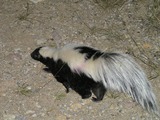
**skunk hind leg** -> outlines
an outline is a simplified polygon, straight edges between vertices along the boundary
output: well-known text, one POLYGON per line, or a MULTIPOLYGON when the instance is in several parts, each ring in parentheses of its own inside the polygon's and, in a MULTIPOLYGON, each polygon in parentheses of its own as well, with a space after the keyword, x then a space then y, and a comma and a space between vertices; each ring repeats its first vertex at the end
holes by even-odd
POLYGON ((101 101, 103 98, 107 90, 102 83, 95 83, 95 85, 93 85, 92 90, 93 94, 97 97, 92 97, 92 100, 95 102, 101 101))
POLYGON ((82 99, 86 99, 90 97, 91 97, 92 93, 90 91, 86 91, 85 94, 82 95, 82 99))
POLYGON ((91 97, 92 93, 91 93, 90 89, 77 89, 79 90, 74 90, 83 98, 81 99, 86 99, 90 97, 91 97))

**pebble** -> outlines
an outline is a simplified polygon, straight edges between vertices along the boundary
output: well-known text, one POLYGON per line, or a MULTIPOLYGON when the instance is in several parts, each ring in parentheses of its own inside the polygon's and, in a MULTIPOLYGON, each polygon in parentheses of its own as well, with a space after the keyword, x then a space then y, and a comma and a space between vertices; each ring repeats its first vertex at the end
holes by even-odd
POLYGON ((4 97, 7 95, 4 93, 1 95, 4 97))
POLYGON ((56 120, 67 120, 67 117, 64 115, 58 115, 56 118, 56 120))
POLYGON ((25 120, 27 119, 23 116, 21 115, 17 115, 19 116, 16 116, 15 120, 25 120))
POLYGON ((37 45, 41 45, 45 43, 46 42, 48 41, 45 39, 39 39, 36 41, 37 45))
POLYGON ((45 117, 45 113, 44 113, 39 114, 43 117, 44 115, 45 117))
POLYGON ((92 106, 89 106, 88 109, 91 110, 93 109, 92 106))
POLYGON ((26 114, 32 114, 36 112, 32 110, 28 110, 27 112, 26 110, 26 114))
POLYGON ((116 108, 115 107, 112 103, 109 108, 110 109, 112 110, 116 108))
POLYGON ((33 114, 32 117, 37 117, 37 114, 33 114))
POLYGON ((31 90, 33 88, 30 86, 25 87, 28 89, 26 90, 31 90))
POLYGON ((3 120, 15 120, 16 116, 11 114, 6 114, 8 115, 3 115, 3 120))
POLYGON ((74 111, 76 111, 82 107, 83 106, 79 103, 76 103, 71 105, 71 109, 74 111))
POLYGON ((135 117, 130 118, 133 120, 135 120, 135 117))
POLYGON ((38 102, 36 102, 36 106, 37 108, 41 108, 41 107, 38 102))
POLYGON ((45 0, 29 0, 32 2, 36 4, 36 3, 44 1, 45 0))

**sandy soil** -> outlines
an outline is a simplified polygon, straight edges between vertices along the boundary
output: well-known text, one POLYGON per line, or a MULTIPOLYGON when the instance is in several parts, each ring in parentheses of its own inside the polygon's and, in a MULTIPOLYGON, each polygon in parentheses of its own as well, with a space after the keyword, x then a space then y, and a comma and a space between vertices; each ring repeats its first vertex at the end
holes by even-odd
POLYGON ((91 102, 92 99, 82 100, 80 96, 73 91, 67 94, 65 93, 65 89, 61 84, 56 81, 52 75, 43 71, 43 65, 31 59, 30 54, 33 50, 39 46, 45 45, 60 46, 69 43, 81 43, 93 46, 109 52, 118 51, 130 53, 144 69, 153 87, 153 89, 157 97, 158 104, 160 105, 160 67, 160 17, 159 6, 155 2, 157 1, 135 0, 71 0, 0 0, 0 66, 1 70, 0 75, 0 120, 90 120, 158 120, 158 118, 144 110, 138 105, 128 96, 120 93, 112 92, 107 93, 103 101, 98 103, 91 102))

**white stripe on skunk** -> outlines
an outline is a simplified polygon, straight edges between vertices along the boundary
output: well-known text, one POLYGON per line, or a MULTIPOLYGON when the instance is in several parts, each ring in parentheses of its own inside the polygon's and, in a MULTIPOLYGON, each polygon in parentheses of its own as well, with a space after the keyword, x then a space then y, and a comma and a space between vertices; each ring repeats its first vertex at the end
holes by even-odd
POLYGON ((131 57, 126 54, 114 53, 107 53, 90 47, 79 45, 67 45, 57 49, 50 47, 40 47, 33 51, 31 55, 33 59, 40 61, 48 67, 54 75, 59 74, 60 81, 67 89, 70 87, 80 94, 83 98, 87 98, 91 96, 91 90, 97 98, 94 98, 95 101, 102 100, 105 92, 108 89, 126 93, 130 95, 137 102, 144 108, 154 113, 159 114, 155 96, 153 92, 150 84, 146 77, 146 76, 141 68, 131 57))

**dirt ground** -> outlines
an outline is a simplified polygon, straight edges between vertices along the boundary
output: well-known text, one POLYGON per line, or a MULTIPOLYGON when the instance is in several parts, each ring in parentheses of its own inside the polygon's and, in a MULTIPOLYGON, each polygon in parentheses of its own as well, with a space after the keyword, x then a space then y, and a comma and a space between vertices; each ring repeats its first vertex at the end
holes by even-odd
POLYGON ((1 70, 0 75, 0 120, 158 120, 157 116, 151 114, 144 110, 130 98, 130 96, 115 92, 108 92, 102 102, 95 103, 90 99, 82 100, 80 96, 73 91, 67 94, 64 87, 54 79, 52 75, 43 71, 44 66, 38 62, 31 59, 30 54, 34 49, 40 46, 47 45, 58 47, 68 43, 79 43, 92 46, 110 52, 121 52, 128 53, 135 58, 138 63, 142 66, 148 77, 151 83, 159 105, 160 105, 160 33, 160 0, 0 0, 0 66, 1 70))

